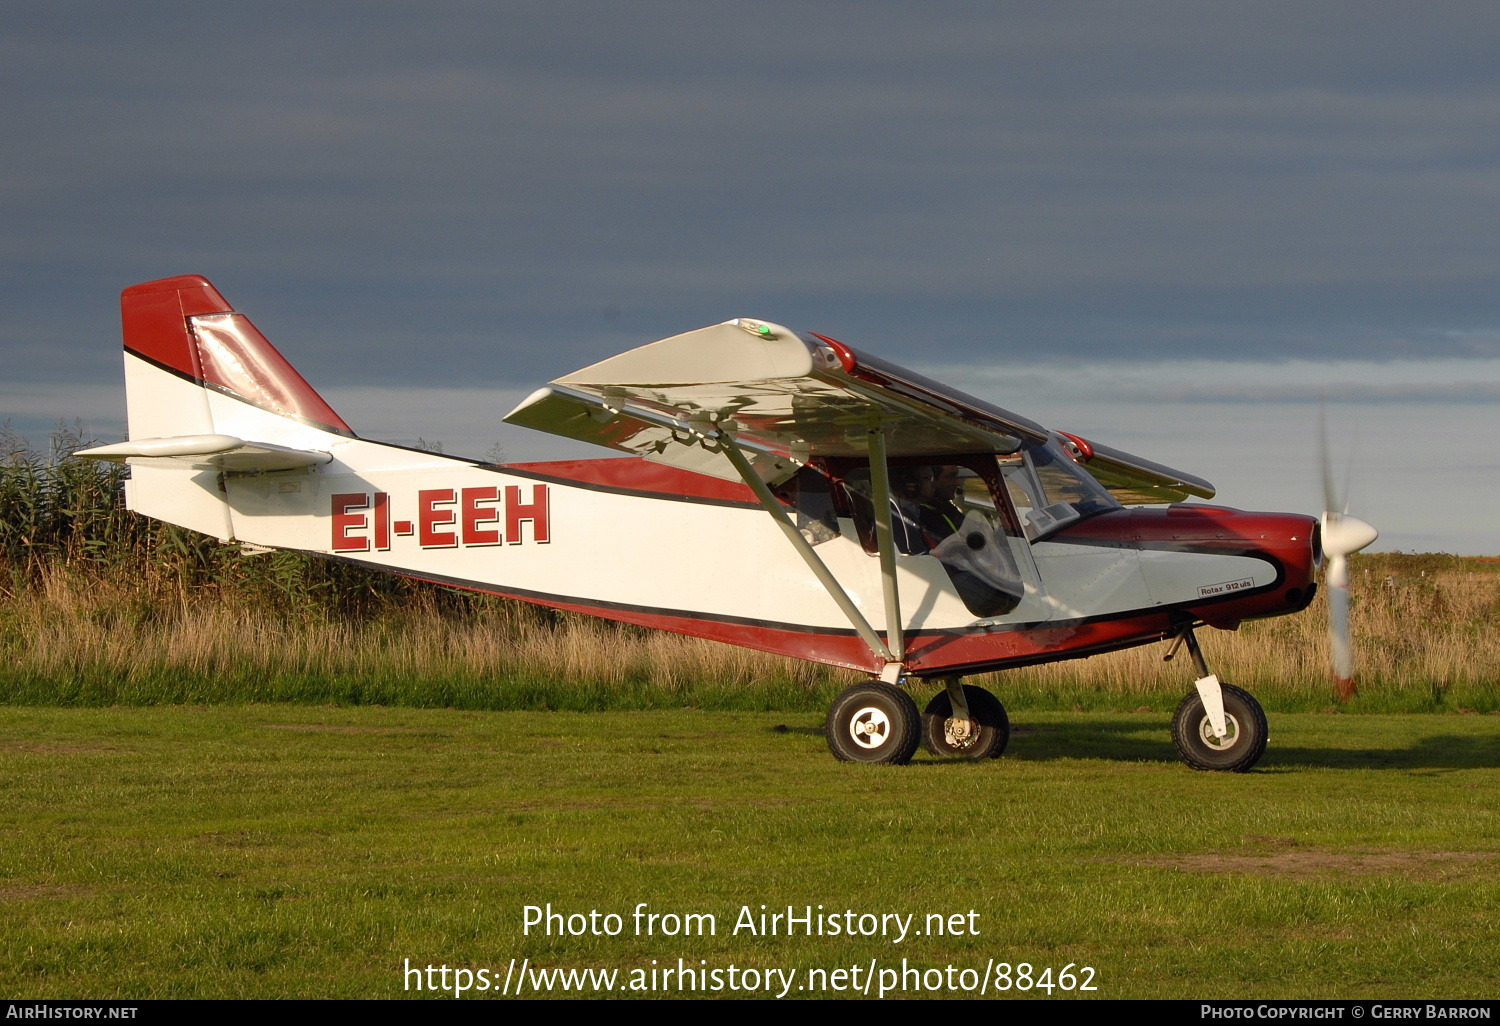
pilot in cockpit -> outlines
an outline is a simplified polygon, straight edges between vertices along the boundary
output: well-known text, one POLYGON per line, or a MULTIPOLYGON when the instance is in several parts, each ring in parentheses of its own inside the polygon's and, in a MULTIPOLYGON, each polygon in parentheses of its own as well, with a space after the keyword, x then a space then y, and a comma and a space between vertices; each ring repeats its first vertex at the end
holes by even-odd
POLYGON ((960 484, 960 467, 952 465, 919 468, 925 476, 922 485, 922 495, 918 502, 919 512, 918 520, 925 531, 935 539, 940 540, 958 531, 963 523, 963 515, 953 501, 960 484))
POLYGON ((891 496, 891 522, 893 538, 897 551, 908 555, 929 553, 932 542, 921 523, 923 494, 931 487, 931 467, 892 467, 890 474, 891 496))

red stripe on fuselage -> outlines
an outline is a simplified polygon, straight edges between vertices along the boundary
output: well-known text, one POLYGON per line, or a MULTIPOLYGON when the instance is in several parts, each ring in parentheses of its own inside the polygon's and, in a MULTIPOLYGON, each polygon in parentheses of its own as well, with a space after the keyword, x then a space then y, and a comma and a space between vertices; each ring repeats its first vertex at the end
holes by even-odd
MULTIPOLYGON (((962 633, 918 633, 906 635, 906 668, 912 675, 928 677, 952 673, 972 674, 1085 657, 1157 642, 1173 636, 1184 618, 1205 619, 1202 613, 1227 614, 1230 622, 1268 615, 1266 599, 1253 597, 1200 610, 1164 608, 1107 619, 1088 620, 962 633)), ((609 608, 586 603, 494 592, 498 594, 541 605, 731 644, 792 658, 878 674, 883 665, 861 638, 851 632, 835 634, 691 617, 658 612, 609 608)))
MULTIPOLYGON (((1184 612, 1165 608, 1104 619, 964 632, 919 632, 907 635, 907 670, 918 676, 934 676, 946 673, 975 673, 1081 657, 1158 641, 1174 633, 1174 624, 1184 612)), ((792 658, 848 668, 874 674, 882 669, 882 663, 852 630, 832 631, 695 616, 682 611, 667 611, 603 605, 579 599, 522 592, 444 577, 396 571, 404 576, 650 628, 699 637, 792 658)))

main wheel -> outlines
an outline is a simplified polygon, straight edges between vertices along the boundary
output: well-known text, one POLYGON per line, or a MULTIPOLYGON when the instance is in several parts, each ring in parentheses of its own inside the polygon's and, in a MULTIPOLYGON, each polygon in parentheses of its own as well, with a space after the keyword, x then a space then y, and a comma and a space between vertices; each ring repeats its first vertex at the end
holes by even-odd
POLYGON ((990 692, 977 686, 963 685, 963 692, 970 716, 969 720, 954 719, 951 698, 946 689, 935 696, 927 706, 923 716, 923 733, 925 746, 935 755, 958 757, 976 760, 997 758, 1005 751, 1010 735, 1010 725, 1003 704, 990 692))
POLYGON ((1188 695, 1179 706, 1173 721, 1173 740, 1184 761, 1195 769, 1235 772, 1245 772, 1254 766, 1264 752, 1268 738, 1268 727, 1264 712, 1257 700, 1244 690, 1232 685, 1221 684, 1228 735, 1221 739, 1215 736, 1202 700, 1196 690, 1188 695))
POLYGON ((826 725, 827 742, 834 756, 843 761, 901 764, 909 762, 919 743, 921 719, 914 701, 905 691, 880 681, 870 681, 847 688, 831 706, 826 725))

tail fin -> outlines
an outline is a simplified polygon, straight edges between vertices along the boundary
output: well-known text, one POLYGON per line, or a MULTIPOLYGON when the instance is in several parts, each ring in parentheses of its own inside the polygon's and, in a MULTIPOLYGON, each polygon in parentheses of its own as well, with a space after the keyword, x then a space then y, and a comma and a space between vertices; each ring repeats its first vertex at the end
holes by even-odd
POLYGON ((265 437, 267 421, 241 405, 321 431, 352 437, 351 429, 254 326, 247 318, 235 312, 208 280, 198 275, 185 275, 135 285, 122 292, 121 303, 127 371, 127 399, 130 436, 135 439, 218 433, 270 441, 290 440, 265 437), (238 403, 215 402, 208 393, 230 397, 238 403), (185 392, 184 387, 196 388, 197 394, 185 392))
POLYGON ((79 456, 131 463, 126 495, 129 509, 229 541, 237 536, 224 475, 315 468, 329 461, 332 446, 355 436, 348 426, 244 316, 235 312, 205 277, 186 275, 131 286, 121 295, 130 442, 82 451, 79 456))

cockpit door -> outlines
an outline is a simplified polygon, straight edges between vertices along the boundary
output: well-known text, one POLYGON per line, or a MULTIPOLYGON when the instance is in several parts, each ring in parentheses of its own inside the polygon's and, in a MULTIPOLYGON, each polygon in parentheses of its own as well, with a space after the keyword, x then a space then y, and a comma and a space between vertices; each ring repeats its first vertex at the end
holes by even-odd
MULTIPOLYGON (((896 550, 900 605, 907 630, 948 629, 984 624, 1033 623, 1051 618, 1051 606, 1046 602, 1035 560, 1013 509, 1008 504, 994 456, 961 455, 893 461, 890 467, 890 515, 896 550)), ((850 524, 866 552, 875 555, 874 504, 868 464, 850 462, 832 469, 849 509, 850 524)))

